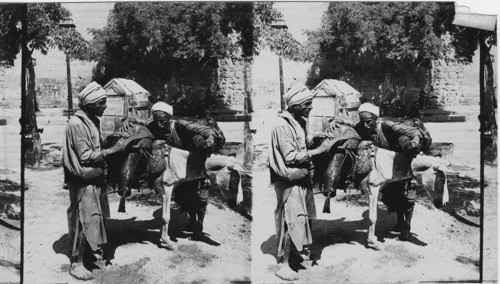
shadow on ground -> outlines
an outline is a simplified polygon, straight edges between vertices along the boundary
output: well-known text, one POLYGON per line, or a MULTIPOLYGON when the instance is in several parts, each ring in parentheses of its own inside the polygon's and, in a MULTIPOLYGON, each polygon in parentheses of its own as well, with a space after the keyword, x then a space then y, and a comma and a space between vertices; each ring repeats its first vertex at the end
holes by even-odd
MULTIPOLYGON (((479 227, 479 212, 480 192, 479 194, 480 181, 468 176, 462 176, 454 175, 452 176, 448 176, 449 201, 445 207, 440 209, 446 212, 459 221, 470 226, 479 227)), ((430 199, 423 188, 417 188, 417 202, 429 209, 435 208, 430 199)))
MULTIPOLYGON (((332 220, 317 219, 312 221, 312 230, 313 242, 310 248, 313 260, 321 259, 322 252, 325 247, 339 243, 358 243, 368 248, 367 245, 367 230, 369 225, 368 216, 368 209, 361 214, 363 219, 354 221, 347 221, 343 218, 332 220)), ((377 214, 377 224, 375 233, 379 241, 383 242, 387 239, 393 239, 398 237, 398 234, 395 234, 390 231, 396 222, 396 218, 395 214, 390 214, 380 205, 377 214)), ((262 243, 260 247, 263 253, 271 255, 277 259, 277 242, 276 235, 272 235, 269 239, 262 243)), ((357 199, 353 198, 347 199, 352 205, 361 207, 368 203, 362 197, 357 199)), ((426 243, 418 239, 417 235, 413 234, 408 241, 420 246, 426 246, 426 243)))
MULTIPOLYGON (((12 220, 20 220, 20 212, 21 200, 20 196, 13 192, 20 192, 20 185, 10 180, 6 179, 7 180, 0 180, 0 218, 6 218, 12 220)), ((20 229, 11 226, 10 222, 0 220, 0 224, 12 229, 20 229)))

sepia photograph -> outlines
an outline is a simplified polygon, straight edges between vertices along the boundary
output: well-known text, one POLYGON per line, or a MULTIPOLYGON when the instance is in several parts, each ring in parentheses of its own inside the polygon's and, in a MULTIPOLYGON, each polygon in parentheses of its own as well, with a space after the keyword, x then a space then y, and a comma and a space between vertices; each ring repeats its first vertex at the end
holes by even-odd
POLYGON ((492 1, 458 0, 454 2, 421 1, 261 2, 195 2, 167 1, 145 2, 0 2, 0 257, 0 283, 469 283, 494 283, 498 282, 497 53, 497 17, 499 5, 492 1))

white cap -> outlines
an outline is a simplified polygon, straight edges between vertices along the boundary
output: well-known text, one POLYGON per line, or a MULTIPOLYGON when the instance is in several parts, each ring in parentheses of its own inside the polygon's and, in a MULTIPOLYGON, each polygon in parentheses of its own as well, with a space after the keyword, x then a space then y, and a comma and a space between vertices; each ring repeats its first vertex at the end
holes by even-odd
POLYGON ((371 113, 376 116, 379 117, 380 112, 378 107, 371 103, 363 103, 358 109, 358 113, 364 112, 368 112, 371 113))
POLYGON ((170 105, 164 102, 157 102, 152 106, 151 110, 154 114, 155 111, 162 111, 170 115, 171 117, 173 114, 173 107, 170 105))

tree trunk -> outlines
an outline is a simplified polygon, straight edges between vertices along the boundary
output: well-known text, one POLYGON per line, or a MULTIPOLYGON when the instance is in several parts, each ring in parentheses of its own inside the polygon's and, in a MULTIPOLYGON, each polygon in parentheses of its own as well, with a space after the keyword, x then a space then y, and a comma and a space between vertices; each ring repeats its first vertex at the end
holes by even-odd
POLYGON ((406 81, 406 91, 404 99, 403 97, 404 106, 403 106, 405 115, 406 113, 407 115, 413 103, 413 91, 415 79, 416 69, 414 66, 408 66, 410 67, 405 69, 406 81))
POLYGON ((27 120, 26 131, 27 137, 31 137, 31 142, 33 143, 28 143, 27 154, 33 158, 27 160, 28 164, 31 164, 32 167, 36 165, 37 169, 40 165, 41 153, 41 142, 40 133, 37 125, 35 107, 35 71, 34 66, 33 59, 30 54, 28 57, 27 69, 28 77, 27 95, 26 102, 26 112, 27 120))
MULTIPOLYGON (((243 142, 244 158, 244 165, 247 169, 251 169, 253 161, 253 140, 252 133, 250 127, 249 121, 245 118, 244 125, 244 138, 243 142)), ((245 93, 244 108, 244 114, 247 118, 251 115, 249 113, 251 109, 251 80, 250 76, 251 72, 251 61, 245 61, 244 68, 244 89, 245 93)))
POLYGON ((197 110, 199 105, 201 102, 201 98, 202 94, 199 93, 200 88, 201 84, 201 76, 202 70, 200 70, 199 66, 192 66, 191 75, 192 73, 192 91, 189 95, 188 101, 190 102, 190 106, 189 113, 192 114, 197 110))

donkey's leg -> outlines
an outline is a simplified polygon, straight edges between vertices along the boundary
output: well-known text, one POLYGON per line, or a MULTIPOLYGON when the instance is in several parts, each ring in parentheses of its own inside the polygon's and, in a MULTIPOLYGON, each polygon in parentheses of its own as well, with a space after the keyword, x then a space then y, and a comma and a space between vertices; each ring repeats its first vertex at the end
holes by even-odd
POLYGON ((125 213, 126 211, 125 206, 126 196, 125 194, 121 196, 120 199, 118 210, 118 212, 125 213))
POLYGON ((171 199, 173 188, 173 186, 166 186, 165 184, 164 188, 165 192, 162 196, 162 214, 163 224, 161 228, 161 230, 160 245, 168 249, 173 249, 173 243, 170 239, 168 235, 168 227, 170 219, 171 199))
POLYGON ((377 218, 378 198, 379 192, 381 185, 375 186, 370 185, 370 190, 371 192, 369 196, 369 220, 370 224, 368 230, 368 234, 367 243, 368 247, 378 250, 380 250, 382 246, 380 242, 377 239, 375 235, 375 230, 377 218))

